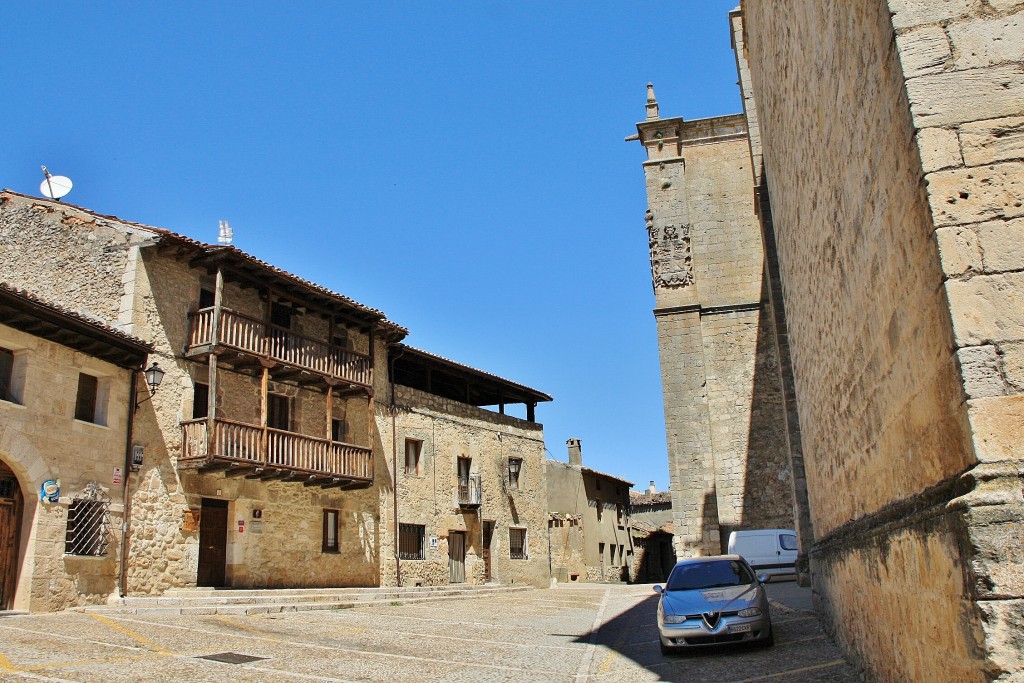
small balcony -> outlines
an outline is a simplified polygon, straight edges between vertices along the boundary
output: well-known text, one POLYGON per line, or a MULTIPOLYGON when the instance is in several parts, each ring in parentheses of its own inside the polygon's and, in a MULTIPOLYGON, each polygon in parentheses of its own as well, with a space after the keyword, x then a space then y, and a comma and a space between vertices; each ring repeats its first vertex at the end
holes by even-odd
POLYGON ((206 357, 216 348, 236 351, 253 359, 254 363, 260 359, 271 361, 281 366, 275 374, 279 376, 284 371, 291 370, 297 373, 308 373, 366 388, 372 387, 372 365, 370 356, 308 337, 226 308, 221 308, 219 319, 214 326, 215 308, 210 307, 190 314, 191 326, 185 356, 191 360, 206 357))
POLYGON ((476 474, 464 479, 460 479, 458 486, 458 504, 460 508, 479 508, 482 503, 482 486, 481 475, 476 474))
POLYGON ((210 439, 208 419, 182 421, 183 434, 182 453, 178 461, 178 469, 205 471, 225 470, 227 474, 256 479, 299 481, 311 486, 350 488, 361 488, 371 485, 373 478, 372 452, 369 448, 273 429, 222 419, 213 420, 213 435, 210 439))

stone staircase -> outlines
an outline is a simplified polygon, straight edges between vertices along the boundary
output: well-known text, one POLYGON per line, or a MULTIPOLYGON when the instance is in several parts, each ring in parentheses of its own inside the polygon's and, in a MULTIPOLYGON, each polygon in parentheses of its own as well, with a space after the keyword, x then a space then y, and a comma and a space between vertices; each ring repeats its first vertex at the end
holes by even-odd
POLYGON ((414 587, 277 589, 214 589, 202 588, 170 590, 159 596, 144 596, 119 598, 109 604, 74 608, 74 611, 102 613, 165 615, 247 615, 318 610, 332 610, 417 603, 442 600, 452 600, 489 597, 530 590, 529 586, 477 585, 414 587))

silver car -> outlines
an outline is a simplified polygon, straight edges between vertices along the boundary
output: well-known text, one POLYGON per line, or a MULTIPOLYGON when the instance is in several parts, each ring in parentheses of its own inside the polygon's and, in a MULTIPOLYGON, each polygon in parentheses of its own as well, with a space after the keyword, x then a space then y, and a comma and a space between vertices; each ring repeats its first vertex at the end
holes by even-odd
POLYGON ((762 583, 745 560, 736 554, 688 559, 678 562, 672 570, 664 587, 657 585, 653 589, 660 594, 657 617, 662 653, 668 653, 677 648, 743 642, 759 642, 767 646, 774 643, 766 593, 762 583))

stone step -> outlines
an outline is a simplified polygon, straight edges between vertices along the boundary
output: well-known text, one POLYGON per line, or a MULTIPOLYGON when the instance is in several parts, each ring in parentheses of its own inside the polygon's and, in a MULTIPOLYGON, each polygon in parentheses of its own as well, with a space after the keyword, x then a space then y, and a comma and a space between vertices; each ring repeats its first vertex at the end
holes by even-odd
POLYGON ((261 614, 314 610, 332 610, 395 604, 408 604, 440 600, 452 600, 485 597, 527 590, 528 586, 443 586, 419 588, 314 589, 290 589, 242 590, 238 596, 234 590, 209 591, 201 588, 194 593, 186 588, 159 596, 128 597, 113 604, 76 608, 77 611, 158 615, 261 614))

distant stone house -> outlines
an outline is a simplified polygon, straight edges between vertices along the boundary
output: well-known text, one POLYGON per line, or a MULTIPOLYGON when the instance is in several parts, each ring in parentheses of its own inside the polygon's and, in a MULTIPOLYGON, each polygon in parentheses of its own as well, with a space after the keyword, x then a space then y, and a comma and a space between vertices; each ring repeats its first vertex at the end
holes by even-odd
POLYGON ((629 511, 629 490, 633 483, 583 466, 580 439, 568 439, 568 463, 548 459, 547 464, 547 492, 549 513, 548 528, 549 533, 552 577, 559 581, 619 582, 629 580, 633 552, 629 511))
POLYGON ((652 480, 647 490, 643 492, 630 491, 630 515, 634 548, 634 554, 630 577, 632 582, 641 583, 651 583, 665 581, 676 560, 673 543, 674 526, 673 522, 671 492, 658 492, 652 480))
MULTIPOLYGON (((551 397, 498 378, 469 382, 470 392, 452 397, 444 382, 458 365, 407 349, 404 360, 392 352, 408 332, 380 312, 261 261, 233 246, 206 244, 175 233, 98 214, 69 205, 4 191, 0 196, 0 277, 147 341, 167 374, 160 391, 137 411, 130 440, 146 452, 140 471, 129 474, 127 593, 152 594, 187 586, 273 587, 372 586, 396 584, 406 525, 421 525, 424 558, 446 552, 456 566, 463 558, 449 546, 452 531, 465 533, 466 562, 482 554, 481 541, 453 501, 436 501, 439 516, 413 518, 429 488, 400 481, 398 450, 427 429, 443 437, 445 458, 455 452, 521 459, 525 478, 543 477, 543 431, 533 420, 536 403, 551 397), (411 375, 393 382, 414 357, 434 375, 434 384, 417 385, 411 375), (526 402, 527 420, 504 415, 478 406, 526 402), (496 402, 482 403, 476 389, 485 384, 496 402), (492 452, 486 448, 499 432, 504 442, 492 452)), ((509 529, 524 529, 524 552, 530 553, 544 529, 544 502, 513 494, 502 499, 517 505, 515 516, 485 497, 495 545, 507 554, 509 529)), ((546 582, 539 560, 496 561, 500 580, 546 582)), ((471 565, 469 572, 427 572, 417 579, 428 583, 483 580, 484 570, 471 565)), ((436 483, 459 476, 453 467, 432 469, 431 506, 436 483)), ((440 452, 427 447, 423 457, 436 459, 440 452)), ((413 561, 400 565, 414 578, 413 561)), ((0 463, 11 456, 0 446, 0 463)))
POLYGON ((142 341, 96 321, 44 301, 25 291, 0 283, 0 529, 0 609, 51 611, 92 602, 117 593, 123 574, 123 538, 121 533, 130 453, 125 449, 137 399, 142 397, 137 379, 152 348, 142 341))

